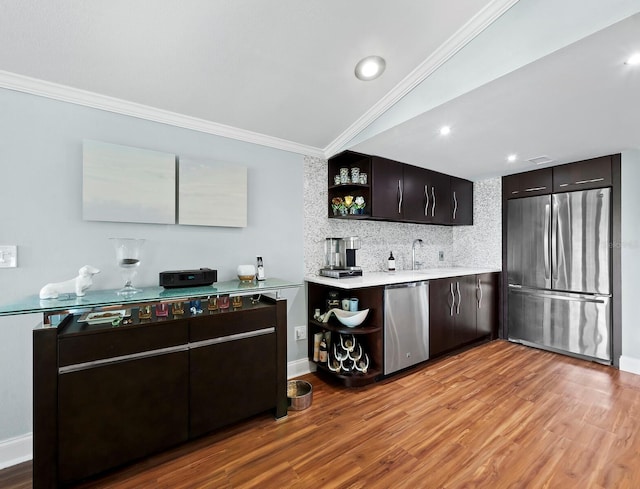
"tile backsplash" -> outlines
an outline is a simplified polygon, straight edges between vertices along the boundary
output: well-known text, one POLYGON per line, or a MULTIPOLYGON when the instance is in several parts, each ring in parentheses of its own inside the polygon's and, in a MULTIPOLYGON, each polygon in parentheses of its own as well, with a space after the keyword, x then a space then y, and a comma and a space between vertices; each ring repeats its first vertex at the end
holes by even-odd
POLYGON ((474 222, 479 225, 456 227, 373 221, 351 221, 327 218, 327 160, 308 156, 304 159, 304 218, 305 274, 316 274, 324 265, 324 244, 327 237, 359 236, 361 240, 361 247, 357 252, 357 263, 366 272, 386 270, 389 253, 393 252, 398 270, 411 269, 413 241, 418 238, 423 240, 422 246, 416 244, 416 261, 421 262, 421 268, 447 267, 459 265, 500 267, 501 251, 500 218, 500 178, 474 184, 474 222), (444 261, 438 260, 441 250, 444 254, 444 261), (486 232, 497 235, 485 236, 486 232), (459 239, 462 245, 455 243, 459 239))

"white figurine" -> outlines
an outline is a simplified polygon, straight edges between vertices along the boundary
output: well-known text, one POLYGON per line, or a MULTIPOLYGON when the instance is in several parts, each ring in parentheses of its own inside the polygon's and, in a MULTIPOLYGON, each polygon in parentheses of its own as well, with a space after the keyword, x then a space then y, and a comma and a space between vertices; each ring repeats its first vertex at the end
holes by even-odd
POLYGON ((100 272, 100 270, 88 265, 79 268, 78 277, 63 282, 46 284, 40 291, 39 295, 40 299, 50 299, 57 298, 61 294, 71 293, 75 292, 76 296, 84 296, 85 292, 84 291, 92 285, 92 276, 100 272))

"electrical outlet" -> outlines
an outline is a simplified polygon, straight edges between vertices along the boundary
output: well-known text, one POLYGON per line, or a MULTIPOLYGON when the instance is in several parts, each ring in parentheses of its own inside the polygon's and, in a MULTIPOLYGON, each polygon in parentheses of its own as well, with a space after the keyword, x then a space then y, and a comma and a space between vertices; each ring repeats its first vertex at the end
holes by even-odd
POLYGON ((444 261, 444 253, 443 251, 439 251, 438 255, 439 261, 444 261))
POLYGON ((295 340, 303 340, 307 338, 306 327, 307 326, 297 326, 299 327, 295 327, 295 340))
POLYGON ((13 268, 17 267, 17 245, 0 245, 0 268, 13 268))

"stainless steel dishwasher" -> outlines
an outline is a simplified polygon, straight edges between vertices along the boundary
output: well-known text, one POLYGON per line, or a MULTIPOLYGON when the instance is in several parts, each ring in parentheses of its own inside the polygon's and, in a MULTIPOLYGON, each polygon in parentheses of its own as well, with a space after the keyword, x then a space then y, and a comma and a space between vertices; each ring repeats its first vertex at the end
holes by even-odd
POLYGON ((429 281, 422 281, 385 286, 384 295, 384 375, 389 374, 429 359, 429 281))

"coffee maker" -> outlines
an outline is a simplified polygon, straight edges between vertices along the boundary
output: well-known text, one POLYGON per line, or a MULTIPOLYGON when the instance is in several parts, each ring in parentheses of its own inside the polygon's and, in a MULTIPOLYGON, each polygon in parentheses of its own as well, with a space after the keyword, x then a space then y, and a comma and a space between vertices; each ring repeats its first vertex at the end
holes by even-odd
POLYGON ((356 265, 356 252, 360 247, 360 237, 345 237, 343 238, 326 238, 325 243, 325 266, 320 271, 320 275, 335 278, 340 278, 362 276, 362 271, 360 267, 356 265))

